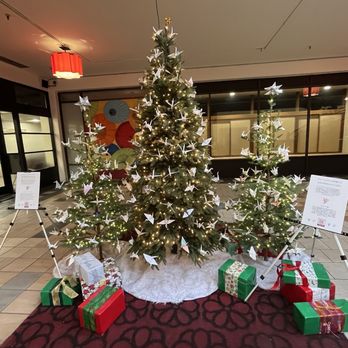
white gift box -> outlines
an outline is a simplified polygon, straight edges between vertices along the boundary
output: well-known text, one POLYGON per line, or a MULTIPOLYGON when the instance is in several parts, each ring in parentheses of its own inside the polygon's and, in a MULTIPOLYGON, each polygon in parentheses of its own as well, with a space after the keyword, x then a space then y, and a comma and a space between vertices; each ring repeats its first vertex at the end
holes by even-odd
POLYGON ((89 252, 75 257, 75 270, 88 286, 96 283, 103 279, 105 279, 105 275, 103 265, 96 257, 89 252))

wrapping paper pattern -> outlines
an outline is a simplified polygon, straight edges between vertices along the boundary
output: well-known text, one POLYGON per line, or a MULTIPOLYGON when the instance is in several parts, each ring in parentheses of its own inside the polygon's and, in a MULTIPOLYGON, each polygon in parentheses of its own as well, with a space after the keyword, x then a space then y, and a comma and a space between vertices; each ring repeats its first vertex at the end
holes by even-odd
POLYGON ((312 288, 330 288, 330 280, 327 272, 324 267, 321 263, 314 263, 307 261, 299 261, 283 260, 281 265, 287 266, 291 265, 295 267, 299 266, 300 271, 296 270, 287 272, 285 270, 282 275, 282 280, 286 283, 300 285, 307 285, 312 288), (308 282, 308 284, 304 283, 308 282))
POLYGON ((319 301, 311 303, 311 304, 314 309, 320 317, 320 329, 319 333, 321 334, 338 333, 343 331, 345 320, 345 316, 341 309, 335 304, 330 301, 319 301))
POLYGON ((226 270, 225 277, 225 291, 234 296, 238 296, 238 280, 240 276, 245 270, 248 266, 237 261, 236 261, 226 270))
POLYGON ((330 297, 330 289, 322 288, 311 288, 312 292, 312 301, 327 301, 333 298, 330 297))
MULTIPOLYGON (((311 262, 301 262, 300 267, 300 269, 307 279, 310 287, 317 288, 318 286, 318 280, 312 264, 311 262)), ((303 283, 303 281, 300 275, 299 271, 295 271, 296 275, 296 285, 302 285, 303 283)))
POLYGON ((223 291, 237 297, 242 300, 245 300, 254 286, 256 282, 256 268, 234 260, 230 259, 222 264, 219 268, 218 273, 218 288, 223 291))
POLYGON ((305 335, 347 332, 348 330, 348 301, 344 299, 336 299, 331 301, 302 302, 294 303, 293 312, 294 320, 299 330, 305 335))
POLYGON ((116 288, 120 288, 122 285, 122 279, 121 274, 119 269, 116 265, 114 258, 106 258, 103 263, 105 278, 93 284, 88 285, 81 276, 81 281, 82 295, 85 300, 94 293, 102 286, 107 285, 116 288))

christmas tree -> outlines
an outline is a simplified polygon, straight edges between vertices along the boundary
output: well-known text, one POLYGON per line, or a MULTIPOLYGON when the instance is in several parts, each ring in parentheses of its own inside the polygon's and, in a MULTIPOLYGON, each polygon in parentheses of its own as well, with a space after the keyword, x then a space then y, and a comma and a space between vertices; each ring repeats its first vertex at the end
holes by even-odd
POLYGON ((130 182, 135 203, 133 207, 132 218, 138 238, 131 240, 130 256, 136 258, 143 257, 152 267, 165 260, 167 252, 177 250, 178 254, 186 254, 198 265, 211 253, 219 247, 219 236, 215 227, 218 217, 216 208, 221 202, 213 188, 211 180, 219 180, 213 177, 209 168, 210 158, 208 151, 211 139, 202 139, 206 124, 202 116, 202 110, 197 106, 192 79, 188 80, 182 78, 182 52, 174 47, 175 33, 167 26, 163 29, 155 30, 153 37, 155 47, 148 58, 150 66, 140 83, 145 95, 136 111, 139 121, 140 129, 135 135, 133 143, 136 149, 136 161, 130 172, 130 182))
POLYGON ((88 97, 80 98, 79 102, 74 105, 80 106, 85 124, 85 131, 75 132, 74 139, 62 144, 77 153, 74 160, 77 168, 71 175, 70 180, 65 185, 56 183, 57 188, 63 187, 65 195, 73 201, 73 205, 65 210, 56 210, 57 222, 73 224, 65 229, 63 243, 77 250, 91 248, 98 248, 99 258, 103 260, 103 244, 110 243, 119 248, 119 236, 126 231, 125 222, 122 217, 126 208, 126 199, 120 186, 113 181, 111 172, 112 166, 109 155, 98 139, 98 133, 102 131, 104 127, 97 123, 90 123, 88 112, 90 105, 88 97))
POLYGON ((235 221, 229 225, 231 235, 233 240, 241 246, 248 248, 250 255, 254 257, 258 253, 266 257, 270 254, 276 254, 283 248, 297 228, 300 228, 297 222, 300 217, 300 212, 296 209, 297 195, 301 190, 300 185, 303 179, 296 175, 289 177, 278 176, 278 166, 289 160, 289 150, 283 145, 277 145, 280 137, 279 132, 284 130, 280 119, 274 109, 276 96, 283 92, 275 82, 272 86, 265 88, 269 105, 269 110, 260 114, 258 121, 254 123, 250 131, 242 133, 241 138, 252 141, 256 152, 251 152, 249 148, 242 149, 241 155, 249 160, 254 167, 242 171, 241 177, 237 178, 231 188, 238 192, 238 199, 226 201, 226 209, 233 209, 235 221))

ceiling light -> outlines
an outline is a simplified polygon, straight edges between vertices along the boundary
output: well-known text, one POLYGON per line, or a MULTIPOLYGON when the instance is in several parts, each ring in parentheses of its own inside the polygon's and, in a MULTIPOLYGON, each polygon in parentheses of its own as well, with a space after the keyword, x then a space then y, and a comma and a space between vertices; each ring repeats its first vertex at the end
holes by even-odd
POLYGON ((231 92, 228 94, 232 97, 233 97, 237 94, 235 92, 231 92))
POLYGON ((345 97, 344 100, 347 101, 348 101, 348 97, 345 97))
POLYGON ((330 90, 332 87, 328 85, 326 86, 324 86, 324 90, 330 90))
POLYGON ((71 52, 66 52, 70 48, 62 45, 60 48, 64 50, 64 52, 56 52, 52 53, 51 58, 51 64, 52 72, 53 76, 58 77, 56 78, 70 79, 80 78, 83 74, 82 67, 82 61, 80 55, 71 52))

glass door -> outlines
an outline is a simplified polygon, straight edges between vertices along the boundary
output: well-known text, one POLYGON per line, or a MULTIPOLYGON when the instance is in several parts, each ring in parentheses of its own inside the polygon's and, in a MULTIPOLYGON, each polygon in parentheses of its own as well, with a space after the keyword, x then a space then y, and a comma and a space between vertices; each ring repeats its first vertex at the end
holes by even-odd
POLYGON ((11 168, 10 161, 8 153, 15 152, 18 156, 17 143, 14 132, 13 117, 11 112, 0 111, 0 116, 1 120, 0 125, 0 194, 11 193, 13 192, 13 188, 11 178, 11 168))

